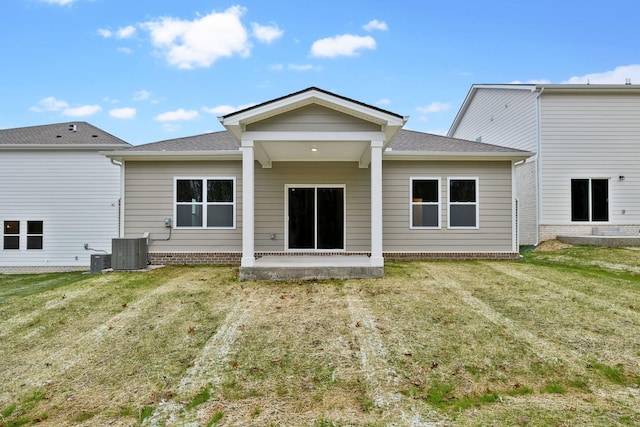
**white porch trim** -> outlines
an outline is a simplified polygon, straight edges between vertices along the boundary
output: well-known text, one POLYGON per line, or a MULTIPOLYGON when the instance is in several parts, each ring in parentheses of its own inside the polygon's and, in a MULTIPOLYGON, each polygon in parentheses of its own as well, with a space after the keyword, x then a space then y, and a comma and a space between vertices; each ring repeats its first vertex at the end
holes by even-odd
POLYGON ((370 181, 371 189, 371 256, 370 260, 371 266, 378 267, 384 266, 383 249, 383 218, 382 211, 383 207, 382 196, 382 150, 384 143, 380 140, 371 140, 371 177, 370 181))
POLYGON ((241 267, 252 267, 255 265, 254 232, 254 204, 254 153, 253 146, 254 144, 252 140, 242 140, 241 144, 242 150, 242 172, 243 180, 242 185, 243 191, 242 202, 243 200, 242 213, 242 252, 241 267))

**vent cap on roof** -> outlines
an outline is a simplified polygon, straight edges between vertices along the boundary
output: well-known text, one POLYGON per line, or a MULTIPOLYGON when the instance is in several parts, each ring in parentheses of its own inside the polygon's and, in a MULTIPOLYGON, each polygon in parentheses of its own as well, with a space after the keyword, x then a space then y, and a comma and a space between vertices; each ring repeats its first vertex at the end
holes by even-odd
POLYGON ((70 124, 69 127, 69 131, 73 132, 77 132, 77 125, 75 124, 70 124))

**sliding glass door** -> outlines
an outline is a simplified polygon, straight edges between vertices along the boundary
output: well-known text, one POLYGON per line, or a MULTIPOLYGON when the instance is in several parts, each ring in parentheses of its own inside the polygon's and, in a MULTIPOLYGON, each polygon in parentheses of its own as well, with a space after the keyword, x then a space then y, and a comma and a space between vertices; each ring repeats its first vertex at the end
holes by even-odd
POLYGON ((287 188, 288 240, 288 249, 303 250, 344 250, 345 221, 345 187, 306 186, 302 187, 292 186, 287 188))

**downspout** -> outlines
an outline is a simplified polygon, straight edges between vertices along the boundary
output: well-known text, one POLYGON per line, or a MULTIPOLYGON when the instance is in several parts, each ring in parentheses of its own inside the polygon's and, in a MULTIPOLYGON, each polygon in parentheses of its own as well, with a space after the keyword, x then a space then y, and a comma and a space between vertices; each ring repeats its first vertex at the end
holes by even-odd
POLYGON ((120 197, 118 205, 118 237, 122 238, 124 235, 123 231, 124 217, 124 177, 125 179, 124 172, 124 162, 119 162, 111 158, 110 161, 113 165, 120 167, 120 197))
POLYGON ((536 237, 535 246, 540 245, 540 229, 541 207, 542 203, 541 196, 541 158, 542 160, 541 151, 541 102, 540 98, 545 88, 541 86, 536 97, 536 113, 537 117, 536 130, 536 143, 537 147, 536 160, 536 237))

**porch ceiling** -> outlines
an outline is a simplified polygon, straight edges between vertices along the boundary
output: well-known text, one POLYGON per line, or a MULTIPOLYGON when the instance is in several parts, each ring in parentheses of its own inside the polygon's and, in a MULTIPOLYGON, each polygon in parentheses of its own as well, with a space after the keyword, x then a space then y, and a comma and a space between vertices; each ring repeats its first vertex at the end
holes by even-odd
POLYGON ((271 167, 271 162, 278 161, 331 161, 364 162, 368 165, 370 143, 367 141, 315 141, 255 141, 256 157, 263 167, 271 167))

